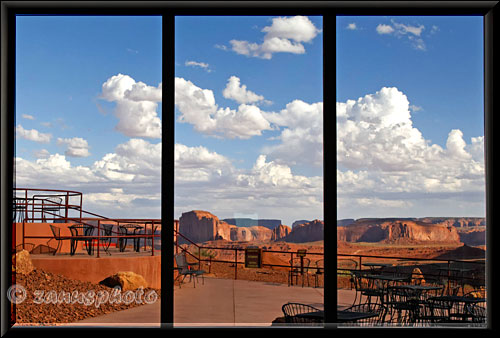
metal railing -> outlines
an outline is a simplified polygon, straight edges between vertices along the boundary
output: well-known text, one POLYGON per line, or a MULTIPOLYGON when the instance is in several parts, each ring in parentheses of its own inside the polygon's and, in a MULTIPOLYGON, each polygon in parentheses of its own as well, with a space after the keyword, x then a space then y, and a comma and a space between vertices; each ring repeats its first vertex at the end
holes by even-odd
MULTIPOLYGON (((246 250, 240 247, 235 247, 229 248, 225 247, 203 246, 192 241, 178 231, 178 220, 174 220, 174 245, 176 253, 183 252, 197 260, 198 263, 204 262, 208 263, 210 274, 212 263, 221 263, 234 264, 234 279, 237 279, 237 271, 238 265, 244 265, 246 262, 238 260, 238 253, 246 250), (214 259, 210 256, 207 258, 202 258, 201 255, 202 250, 209 250, 234 251, 234 260, 228 260, 214 259), (185 248, 177 241, 179 237, 183 238, 187 242, 195 247, 197 251, 196 255, 185 248)), ((262 263, 262 266, 271 267, 276 267, 289 268, 291 272, 295 267, 293 263, 294 256, 298 257, 298 251, 286 251, 261 249, 263 253, 280 254, 290 254, 290 264, 285 265, 281 264, 262 263)), ((307 252, 306 255, 320 256, 323 257, 325 253, 307 252)), ((324 271, 324 267, 307 267, 310 269, 324 271)))
MULTIPOLYGON (((93 241, 97 241, 97 258, 100 258, 100 244, 103 239, 109 239, 116 238, 117 240, 128 238, 140 240, 143 237, 146 245, 146 240, 151 239, 151 253, 153 257, 155 252, 154 239, 161 236, 155 233, 157 226, 162 224, 161 219, 125 219, 111 218, 87 211, 82 209, 82 199, 83 195, 81 192, 64 190, 46 189, 14 188, 14 203, 13 207, 14 211, 13 223, 15 223, 18 211, 23 216, 19 223, 22 223, 22 247, 25 248, 26 244, 26 239, 54 239, 54 236, 26 236, 26 223, 46 223, 51 220, 55 223, 75 223, 89 226, 97 230, 97 235, 87 236, 78 236, 78 239, 89 239, 93 246, 93 241), (101 222, 112 222, 118 227, 122 224, 144 224, 144 234, 124 235, 116 231, 111 230, 112 235, 101 235, 101 222), (70 197, 79 198, 79 202, 75 204, 70 203, 70 197), (151 234, 148 234, 148 225, 151 224, 151 234), (74 211, 74 217, 70 217, 70 211, 74 211), (95 217, 83 217, 84 214, 93 216, 95 217), (57 202, 56 199, 61 199, 61 202, 57 202), (92 224, 92 222, 97 223, 97 225, 92 224), (60 214, 63 210, 63 216, 60 214)), ((74 236, 61 236, 60 239, 69 239, 74 238, 74 236)))

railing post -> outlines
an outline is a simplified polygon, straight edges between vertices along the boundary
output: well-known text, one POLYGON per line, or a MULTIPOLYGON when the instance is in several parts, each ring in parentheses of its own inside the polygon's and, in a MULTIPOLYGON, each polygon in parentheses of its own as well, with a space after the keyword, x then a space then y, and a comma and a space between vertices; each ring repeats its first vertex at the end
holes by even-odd
POLYGON ((154 219, 152 222, 152 256, 154 256, 154 234, 155 230, 154 223, 154 219))
MULTIPOLYGON (((25 215, 24 219, 28 219, 28 201, 27 188, 25 191, 25 202, 24 200, 25 206, 25 215)), ((23 235, 24 237, 24 234, 23 235)))
POLYGON ((235 250, 235 281, 237 278, 237 264, 238 260, 237 253, 237 248, 233 249, 235 250))
POLYGON ((69 196, 69 192, 67 192, 65 198, 65 217, 67 223, 68 220, 68 210, 69 196))
MULTIPOLYGON (((97 258, 101 257, 100 256, 100 222, 101 222, 99 218, 98 222, 98 226, 97 243, 97 258)), ((90 241, 92 247, 92 245, 93 239, 91 237, 90 241)))

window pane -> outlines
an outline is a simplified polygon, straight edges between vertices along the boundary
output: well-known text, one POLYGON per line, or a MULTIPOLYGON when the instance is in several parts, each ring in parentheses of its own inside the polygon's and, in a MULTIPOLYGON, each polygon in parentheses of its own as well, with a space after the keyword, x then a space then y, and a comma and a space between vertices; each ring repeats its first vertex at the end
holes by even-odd
MULTIPOLYGON (((483 76, 483 18, 474 16, 460 17, 345 17, 337 17, 337 162, 338 306, 360 312, 378 312, 380 303, 386 312, 377 317, 359 321, 368 324, 421 326, 442 325, 485 325, 486 294, 485 277, 485 194, 483 76), (431 299, 432 295, 449 297, 431 299)), ((346 315, 339 313, 339 322, 346 315)), ((346 320, 345 325, 356 325, 346 320)))
POLYGON ((249 325, 266 326, 284 321, 282 307, 287 302, 304 303, 318 309, 323 309, 323 178, 322 18, 301 16, 287 17, 242 16, 206 17, 184 17, 176 17, 175 56, 176 61, 175 96, 175 215, 179 233, 174 253, 185 254, 189 262, 202 263, 194 269, 205 270, 204 277, 187 284, 180 268, 174 291, 174 326, 245 326, 249 325), (244 251, 249 246, 262 251, 255 252, 244 251), (306 250, 304 257, 297 256, 299 249, 306 250))
POLYGON ((16 324, 33 324, 75 323, 86 325, 122 323, 137 326, 160 324, 160 239, 152 237, 152 230, 159 236, 161 220, 161 131, 162 17, 102 16, 16 16, 16 123, 14 228, 19 262, 26 264, 23 258, 28 252, 35 269, 28 274, 17 271, 16 284, 27 292, 26 300, 16 305, 16 324), (149 316, 131 315, 120 311, 151 303, 149 316), (139 237, 118 240, 126 232, 139 237), (114 294, 113 285, 121 285, 122 292, 114 294), (120 272, 128 272, 123 276, 114 276, 120 272))

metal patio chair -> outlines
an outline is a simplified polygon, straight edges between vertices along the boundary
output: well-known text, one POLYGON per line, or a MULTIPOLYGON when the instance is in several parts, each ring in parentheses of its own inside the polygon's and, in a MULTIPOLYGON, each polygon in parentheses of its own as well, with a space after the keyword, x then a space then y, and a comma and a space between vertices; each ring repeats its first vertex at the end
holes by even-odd
POLYGON ((376 313, 377 315, 372 317, 359 319, 354 322, 360 326, 370 326, 373 324, 380 324, 385 322, 386 310, 385 306, 378 303, 366 303, 362 304, 353 305, 343 311, 345 312, 364 313, 376 313))
POLYGON ((193 280, 193 284, 195 288, 196 283, 196 279, 200 276, 202 277, 202 282, 204 285, 204 276, 205 270, 198 270, 192 269, 192 266, 199 266, 199 263, 188 263, 186 257, 185 253, 175 254, 175 260, 177 265, 177 269, 179 274, 176 279, 181 277, 179 276, 184 276, 180 282, 179 287, 180 287, 186 277, 190 275, 190 281, 193 280))
POLYGON ((302 280, 302 288, 304 285, 304 276, 307 280, 307 286, 309 286, 309 271, 310 259, 305 257, 296 257, 289 261, 291 265, 288 275, 288 286, 293 285, 293 277, 295 277, 295 284, 297 284, 298 278, 300 276, 302 280))
MULTIPOLYGON (((60 248, 63 240, 71 240, 71 238, 69 238, 61 236, 61 229, 51 224, 49 224, 50 227, 54 237, 53 239, 57 241, 57 248, 54 250, 53 255, 55 255, 60 248)), ((46 243, 48 244, 52 239, 48 239, 50 240, 46 243)))
POLYGON ((282 311, 284 314, 285 319, 285 323, 291 324, 294 326, 314 326, 323 325, 324 321, 324 314, 321 310, 310 305, 299 303, 292 303, 288 302, 282 306, 282 311))

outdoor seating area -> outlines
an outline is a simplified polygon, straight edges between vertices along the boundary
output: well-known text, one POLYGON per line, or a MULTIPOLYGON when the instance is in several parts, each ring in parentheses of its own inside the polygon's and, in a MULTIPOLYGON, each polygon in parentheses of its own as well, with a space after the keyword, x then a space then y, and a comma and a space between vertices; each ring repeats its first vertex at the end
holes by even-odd
POLYGON ((150 251, 154 257, 155 245, 160 242, 158 230, 161 223, 160 219, 113 219, 86 211, 82 207, 82 193, 74 191, 60 190, 36 189, 14 188, 13 204, 13 226, 17 228, 16 250, 20 248, 39 253, 45 252, 53 255, 68 254, 72 256, 82 253, 99 257, 102 248, 107 255, 112 255, 113 251, 122 253, 127 250, 128 239, 133 241, 133 252, 150 251), (117 250, 112 250, 113 246, 117 250))
POLYGON ((442 267, 436 269, 438 278, 422 283, 422 279, 413 278, 412 273, 404 273, 395 269, 389 269, 390 265, 384 264, 363 264, 369 268, 367 270, 353 270, 351 279, 356 292, 353 303, 349 308, 338 312, 338 323, 348 323, 357 326, 368 324, 378 326, 396 325, 401 326, 430 326, 456 324, 486 324, 486 291, 484 286, 477 285, 476 289, 468 293, 463 293, 466 284, 461 276, 450 279, 451 271, 471 271, 472 269, 451 268, 446 274, 448 279, 443 280, 442 267), (375 265, 380 268, 374 271, 375 265), (456 290, 462 290, 461 294, 456 290))

